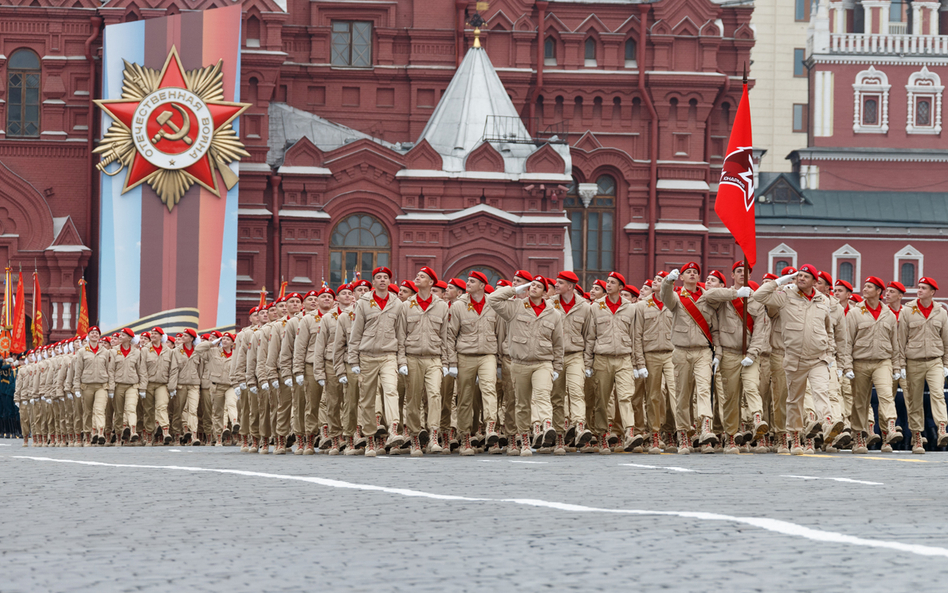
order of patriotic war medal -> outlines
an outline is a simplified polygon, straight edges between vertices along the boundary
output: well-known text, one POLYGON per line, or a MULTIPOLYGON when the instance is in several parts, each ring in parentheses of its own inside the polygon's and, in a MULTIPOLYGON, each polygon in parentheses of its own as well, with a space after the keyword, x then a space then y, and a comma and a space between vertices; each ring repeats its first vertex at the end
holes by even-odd
POLYGON ((219 197, 220 191, 215 171, 219 171, 227 190, 232 189, 239 180, 227 164, 249 156, 233 128, 232 121, 248 108, 249 104, 223 101, 223 85, 222 60, 213 66, 187 71, 182 68, 176 49, 172 48, 161 72, 126 62, 124 73, 122 99, 95 101, 114 120, 95 152, 103 155, 97 168, 108 176, 115 176, 123 169, 127 169, 122 194, 144 182, 152 187, 170 211, 192 185, 197 183, 219 197))

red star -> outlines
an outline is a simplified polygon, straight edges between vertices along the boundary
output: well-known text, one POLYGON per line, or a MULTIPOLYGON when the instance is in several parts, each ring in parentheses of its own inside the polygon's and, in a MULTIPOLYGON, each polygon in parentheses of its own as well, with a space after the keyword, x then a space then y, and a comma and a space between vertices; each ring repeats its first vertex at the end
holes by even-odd
MULTIPOLYGON (((171 88, 178 88, 190 91, 175 47, 172 47, 161 73, 160 81, 156 90, 171 88)), ((210 158, 210 151, 209 150, 195 163, 182 169, 193 177, 195 181, 218 196, 220 196, 214 165, 210 158)), ((105 112, 131 132, 133 118, 140 104, 139 100, 112 100, 96 101, 105 112)), ((122 194, 139 185, 160 169, 146 159, 137 151, 128 172, 122 194)), ((245 104, 221 102, 204 102, 213 119, 213 131, 234 119, 250 106, 245 104)))

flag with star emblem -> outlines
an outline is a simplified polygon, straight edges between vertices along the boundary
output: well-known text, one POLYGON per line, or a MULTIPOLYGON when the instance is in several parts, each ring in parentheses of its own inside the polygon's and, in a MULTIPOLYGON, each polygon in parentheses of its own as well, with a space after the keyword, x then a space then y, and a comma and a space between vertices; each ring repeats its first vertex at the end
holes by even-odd
POLYGON ((742 97, 736 113, 723 166, 714 208, 715 212, 734 237, 744 253, 748 264, 753 270, 756 262, 756 245, 754 167, 752 131, 747 85, 745 79, 742 97))

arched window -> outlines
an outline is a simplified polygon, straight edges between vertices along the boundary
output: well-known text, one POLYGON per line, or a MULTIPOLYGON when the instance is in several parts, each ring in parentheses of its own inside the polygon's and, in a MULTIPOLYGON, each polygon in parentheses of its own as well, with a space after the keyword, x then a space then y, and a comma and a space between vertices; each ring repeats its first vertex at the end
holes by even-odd
POLYGON ((388 231, 379 220, 369 214, 358 213, 349 216, 336 225, 332 232, 330 246, 330 283, 334 286, 343 282, 343 279, 354 280, 357 270, 363 279, 370 280, 372 271, 376 267, 383 266, 390 267, 391 247, 388 231))
POLYGON ((591 37, 586 39, 584 46, 584 55, 585 61, 584 65, 587 67, 597 67, 596 50, 596 41, 591 37))
POLYGON ((625 67, 629 68, 637 66, 636 57, 636 44, 634 40, 630 39, 625 42, 625 67))
POLYGON ((260 47, 261 24, 259 19, 255 16, 251 16, 247 19, 246 26, 246 43, 247 47, 260 47))
POLYGON ((852 263, 848 262, 842 262, 839 266, 838 279, 843 280, 852 284, 854 277, 854 267, 852 263))
POLYGON ((41 73, 39 57, 32 50, 21 49, 13 52, 9 59, 7 69, 8 73, 7 98, 8 105, 6 133, 8 137, 37 137, 40 133, 40 87, 41 73))
POLYGON ((777 260, 774 264, 774 269, 773 273, 779 275, 782 270, 787 267, 791 265, 787 260, 777 260))
POLYGON ((475 266, 465 269, 459 277, 466 281, 472 271, 478 271, 484 274, 487 278, 490 285, 496 287, 497 283, 502 277, 498 271, 492 268, 484 266, 475 266))
POLYGON ((914 263, 903 263, 900 267, 900 282, 907 288, 916 286, 916 268, 914 263))
POLYGON ((597 279, 603 279, 614 269, 616 196, 616 183, 614 178, 608 175, 601 175, 595 183, 574 183, 570 185, 564 205, 571 223, 570 238, 573 260, 573 270, 579 276, 581 285, 588 290, 587 285, 597 279))
POLYGON ((556 57, 556 46, 555 39, 549 35, 544 42, 544 65, 548 65, 553 66, 557 64, 556 57))

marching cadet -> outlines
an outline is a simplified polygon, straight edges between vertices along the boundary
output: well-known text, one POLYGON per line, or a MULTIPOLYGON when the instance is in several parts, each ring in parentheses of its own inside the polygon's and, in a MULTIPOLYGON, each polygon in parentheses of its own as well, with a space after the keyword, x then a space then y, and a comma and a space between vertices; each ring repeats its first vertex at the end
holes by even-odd
MULTIPOLYGON (((866 279, 863 289, 864 302, 858 307, 853 308, 847 316, 847 326, 852 347, 852 386, 853 400, 852 419, 854 429, 868 433, 871 429, 869 422, 872 410, 870 400, 873 385, 878 396, 879 423, 883 426, 883 452, 892 451, 891 444, 901 441, 902 435, 896 429, 896 413, 891 385, 900 378, 901 362, 897 331, 897 320, 892 310, 881 302, 880 298, 885 288, 884 282, 876 276, 871 276, 866 279)), ((868 448, 857 432, 856 444, 853 448, 853 453, 866 453, 868 448)))
MULTIPOLYGON (((400 303, 388 290, 392 275, 391 270, 385 266, 373 269, 373 292, 362 296, 355 304, 355 313, 348 345, 348 359, 354 374, 361 375, 361 388, 358 412, 359 427, 363 430, 374 420, 377 394, 381 387, 385 420, 389 428, 385 447, 399 447, 404 442, 398 431, 399 417, 397 386, 397 353, 398 343, 405 338, 397 334, 397 319, 400 303)), ((377 450, 373 439, 369 439, 365 456, 375 457, 377 450)), ((375 432, 367 436, 385 436, 385 425, 376 425, 375 432)))
POLYGON ((907 303, 902 309, 897 331, 902 373, 906 377, 907 387, 905 398, 909 418, 909 428, 912 433, 912 452, 918 454, 924 453, 922 434, 925 428, 925 417, 923 401, 923 393, 926 382, 929 389, 932 415, 937 426, 937 447, 948 446, 948 417, 944 395, 944 382, 948 375, 948 315, 945 308, 934 303, 933 299, 938 288, 937 282, 929 277, 923 277, 918 280, 917 298, 907 303))
MULTIPOLYGON (((339 436, 341 430, 339 412, 341 405, 340 393, 336 379, 336 386, 325 387, 317 382, 313 366, 317 358, 331 356, 330 349, 332 342, 326 341, 320 344, 320 333, 324 318, 330 315, 336 296, 334 291, 328 287, 324 287, 307 295, 316 307, 300 321, 300 331, 295 341, 293 368, 300 370, 295 374, 297 381, 302 374, 304 378, 303 386, 310 385, 316 389, 305 391, 304 421, 303 432, 310 439, 303 451, 304 454, 314 454, 317 447, 322 450, 331 449, 333 444, 332 437, 339 436), (306 371, 309 371, 311 384, 306 382, 306 371)), ((334 338, 334 334, 325 336, 321 339, 334 338)))
MULTIPOLYGON (((471 439, 472 429, 476 427, 475 408, 475 387, 479 388, 481 396, 480 408, 485 422, 497 426, 497 402, 496 389, 498 342, 497 314, 493 308, 486 306, 487 300, 485 289, 488 285, 487 277, 480 271, 471 271, 466 284, 466 293, 457 299, 451 308, 447 338, 447 373, 456 378, 457 402, 457 427, 461 441, 461 455, 474 455, 471 439)), ((529 418, 530 412, 529 406, 527 412, 529 418)), ((542 287, 545 292, 545 282, 542 287)))
POLYGON ((141 355, 143 359, 147 376, 145 416, 144 424, 146 445, 152 442, 159 430, 162 443, 169 446, 172 442, 168 409, 170 400, 168 386, 172 371, 172 366, 175 362, 173 346, 168 344, 164 330, 160 327, 155 327, 149 333, 149 342, 142 350, 141 355))
POLYGON ((118 434, 116 444, 120 446, 125 442, 137 442, 139 438, 137 431, 137 407, 139 399, 144 399, 148 382, 147 368, 141 356, 141 351, 137 347, 139 340, 131 328, 124 328, 120 333, 118 347, 112 356, 110 372, 110 397, 113 401, 113 426, 118 434), (118 397, 113 396, 117 393, 118 397))
MULTIPOLYGON (((352 371, 352 367, 348 360, 348 343, 352 322, 355 315, 351 304, 337 312, 335 334, 333 339, 332 350, 333 370, 342 391, 341 423, 345 442, 345 455, 355 455, 363 451, 367 440, 358 424, 359 383, 358 378, 352 371)), ((361 297, 369 288, 358 285, 364 281, 360 280, 351 283, 353 298, 361 297)), ((317 370, 314 363, 314 375, 317 370)))
MULTIPOLYGON (((507 337, 507 322, 502 318, 497 318, 497 334, 500 360, 498 366, 499 370, 498 374, 502 388, 497 391, 503 394, 503 402, 498 404, 498 416, 503 428, 504 436, 499 443, 506 439, 506 454, 510 456, 518 456, 520 451, 517 444, 516 394, 511 377, 511 365, 512 361, 509 354, 509 346, 507 337), (501 404, 503 413, 501 417, 501 404)), ((503 285, 516 287, 533 282, 530 273, 524 270, 518 270, 514 276, 512 282, 500 281, 497 286, 503 285)), ((514 298, 526 298, 526 292, 514 296, 514 298)))
POLYGON ((202 442, 198 439, 198 408, 200 395, 201 377, 200 365, 203 354, 209 350, 211 344, 201 340, 194 329, 188 328, 182 335, 181 344, 174 352, 174 363, 169 381, 168 388, 172 398, 176 396, 178 388, 182 388, 182 400, 184 404, 182 411, 182 419, 184 432, 183 441, 186 445, 189 441, 192 446, 201 446, 202 442))
POLYGON ((255 442, 256 434, 256 429, 251 433, 251 428, 255 423, 258 416, 256 399, 248 390, 248 359, 254 334, 258 330, 260 312, 259 307, 255 306, 249 310, 249 325, 239 332, 235 346, 236 356, 232 369, 232 382, 236 385, 235 392, 238 401, 240 426, 241 452, 250 452, 250 445, 255 442))
POLYGON ((743 300, 752 290, 746 286, 744 262, 739 260, 732 267, 732 288, 709 288, 705 296, 709 304, 716 307, 715 358, 720 360, 720 371, 723 389, 720 393, 723 427, 727 437, 724 453, 737 453, 744 440, 744 435, 741 429, 741 403, 743 398, 753 420, 752 439, 760 438, 771 429, 763 417, 763 406, 759 390, 760 380, 760 369, 759 358, 770 338, 770 319, 761 303, 743 300), (746 353, 744 349, 744 330, 745 318, 747 329, 746 353))
POLYGON ((832 278, 826 271, 821 271, 816 286, 817 290, 826 296, 830 303, 831 316, 835 341, 835 372, 830 371, 830 398, 833 405, 834 417, 842 419, 843 426, 838 435, 834 438, 827 434, 823 434, 830 448, 839 449, 848 446, 851 441, 851 428, 849 421, 851 410, 851 401, 848 410, 845 406, 841 381, 843 374, 842 368, 847 360, 851 360, 851 345, 846 327, 846 317, 844 308, 834 295, 832 278))
POLYGON ((850 299, 852 298, 854 290, 853 286, 848 282, 839 278, 834 285, 834 296, 844 308, 844 314, 848 314, 850 305, 850 299))
POLYGON ((566 418, 565 437, 563 424, 555 422, 557 435, 554 453, 562 455, 566 453, 566 442, 574 443, 579 447, 585 446, 592 438, 592 433, 586 426, 585 381, 587 377, 586 369, 593 369, 593 341, 590 337, 592 330, 592 309, 588 301, 576 295, 575 289, 580 279, 571 271, 561 271, 555 281, 556 295, 552 298, 553 309, 563 314, 563 341, 564 347, 563 372, 553 384, 552 398, 555 416, 558 408, 565 411, 560 413, 566 418))
MULTIPOLYGON (((344 421, 342 415, 344 391, 347 385, 339 382, 335 369, 335 359, 334 344, 340 318, 348 316, 342 306, 348 307, 351 301, 352 292, 348 285, 341 285, 334 304, 333 297, 334 293, 327 286, 316 292, 319 323, 317 327, 311 356, 304 365, 310 380, 314 380, 318 388, 322 389, 322 400, 326 402, 326 410, 324 418, 321 406, 319 419, 321 440, 319 444, 320 448, 328 448, 328 455, 338 455, 343 447, 344 421)), ((311 454, 315 453, 310 440, 303 454, 311 454)), ((294 369, 298 358, 294 356, 294 369)), ((301 330, 300 336, 304 335, 301 330)))
MULTIPOLYGON (((284 303, 273 302, 266 309, 267 318, 260 329, 255 335, 255 343, 253 348, 254 358, 252 362, 248 360, 248 365, 252 365, 252 371, 255 377, 255 386, 250 387, 250 391, 258 398, 259 454, 269 454, 270 439, 273 434, 272 409, 270 392, 271 380, 267 372, 266 363, 274 323, 286 312, 284 303)), ((247 369, 249 374, 251 369, 247 369)))
POLYGON ((92 326, 87 334, 88 345, 80 351, 76 358, 76 366, 75 375, 79 381, 79 396, 83 401, 83 426, 91 437, 89 443, 94 444, 104 445, 105 410, 108 399, 108 391, 110 380, 111 352, 105 348, 100 347, 100 331, 98 327, 92 326))
MULTIPOLYGON (((535 399, 542 423, 539 430, 540 444, 551 447, 556 438, 552 423, 551 393, 554 381, 563 373, 563 317, 553 309, 552 304, 544 299, 547 288, 546 278, 537 275, 530 284, 499 288, 486 297, 489 306, 501 318, 507 321, 507 336, 511 361, 511 379, 515 392, 517 412, 517 429, 521 439, 520 456, 531 456, 530 439, 530 427, 535 399), (520 300, 511 298, 517 293, 529 291, 528 298, 520 300)), ((469 446, 469 433, 465 433, 467 437, 469 446)), ((484 410, 488 413, 486 404, 484 410)))
MULTIPOLYGON (((835 435, 842 427, 842 421, 833 421, 829 392, 829 371, 833 362, 830 343, 834 339, 829 300, 822 294, 814 289, 819 273, 812 265, 806 264, 800 267, 799 272, 786 274, 775 281, 767 281, 751 295, 748 286, 741 292, 742 296, 751 296, 754 301, 779 309, 782 324, 785 355, 783 366, 787 381, 787 428, 790 432, 790 453, 794 455, 804 454, 801 442, 803 427, 805 389, 809 381, 816 410, 825 427, 818 421, 810 423, 804 438, 813 438, 822 427, 826 434, 835 435), (777 288, 795 280, 795 288, 780 292, 777 288)), ((843 364, 846 371, 851 364, 847 359, 843 364)))
MULTIPOLYGON (((632 338, 642 344, 646 373, 644 373, 647 404, 647 417, 651 434, 648 452, 652 454, 662 453, 660 431, 667 425, 666 416, 670 418, 673 432, 676 426, 674 419, 676 411, 667 395, 675 393, 675 380, 672 356, 674 349, 671 339, 674 317, 671 309, 667 308, 653 289, 660 289, 664 279, 664 274, 658 274, 642 289, 637 313, 641 321, 635 325, 637 335, 632 338)), ((674 445, 674 437, 669 434, 666 445, 669 449, 674 445)))
MULTIPOLYGON (((292 405, 293 401, 292 380, 287 384, 281 381, 280 354, 287 331, 287 324, 299 311, 302 299, 298 293, 292 293, 276 299, 279 317, 272 325, 266 356, 266 377, 270 384, 270 395, 271 415, 273 419, 272 427, 275 439, 274 455, 282 455, 286 453, 287 443, 287 438, 290 434, 292 405)), ((287 369, 288 374, 291 369, 287 369)))
MULTIPOLYGON (((438 279, 436 273, 426 265, 419 270, 412 285, 417 291, 404 302, 399 313, 397 334, 405 337, 398 344, 398 372, 406 378, 406 425, 411 438, 411 456, 423 456, 422 441, 431 442, 430 453, 440 453, 442 449, 439 444, 441 411, 441 384, 443 376, 443 362, 447 357, 448 317, 448 305, 442 300, 434 296, 431 290, 438 279), (428 413, 426 419, 423 414, 426 408, 428 413)), ((488 446, 496 446, 498 438, 495 421, 489 421, 486 427, 488 446)))
MULTIPOLYGON (((897 281, 890 281, 883 293, 882 300, 892 311, 896 318, 897 322, 899 322, 902 306, 901 302, 905 295, 906 289, 902 283, 897 281)), ((893 381, 892 393, 894 398, 900 388, 904 397, 907 398, 907 379, 904 375, 900 373, 900 378, 893 381)), ((901 425, 896 422, 896 430, 901 433, 902 429, 901 425)))
POLYGON ((207 364, 212 387, 213 419, 212 438, 215 446, 223 446, 224 442, 230 438, 231 432, 228 428, 229 422, 237 427, 236 404, 236 397, 233 380, 234 348, 236 336, 228 332, 215 339, 211 344, 219 347, 215 350, 209 350, 207 354, 207 364))
POLYGON ((315 454, 313 434, 317 431, 317 423, 316 412, 323 388, 316 382, 312 367, 308 364, 314 357, 318 358, 314 345, 322 314, 318 305, 319 296, 325 289, 311 290, 302 296, 302 317, 289 321, 293 325, 284 337, 285 342, 281 351, 281 376, 286 373, 288 379, 291 375, 295 384, 294 405, 297 409, 293 427, 296 432, 298 446, 294 454, 309 455, 315 454), (298 398, 303 402, 296 404, 298 398), (292 348, 288 343, 292 339, 292 348), (288 354, 290 358, 288 366, 287 361, 288 354))
MULTIPOLYGON (((30 431, 30 407, 28 401, 25 397, 28 380, 28 369, 30 364, 28 359, 32 351, 28 351, 15 360, 13 366, 14 388, 14 403, 19 413, 21 434, 23 439, 22 447, 27 447, 31 436, 30 431)), ((81 415, 80 417, 80 432, 81 430, 81 415)))
POLYGON ((689 447, 691 434, 696 431, 692 423, 691 401, 693 392, 696 398, 695 414, 698 425, 698 445, 711 447, 718 442, 712 428, 712 414, 710 391, 712 376, 712 352, 713 342, 710 323, 714 314, 711 305, 703 298, 703 292, 698 286, 700 267, 696 262, 689 262, 680 270, 672 270, 662 283, 659 291, 660 301, 673 312, 672 342, 675 347, 673 355, 676 391, 675 400, 679 453, 684 453, 689 447), (680 275, 684 284, 679 293, 674 291, 674 285, 680 275))

